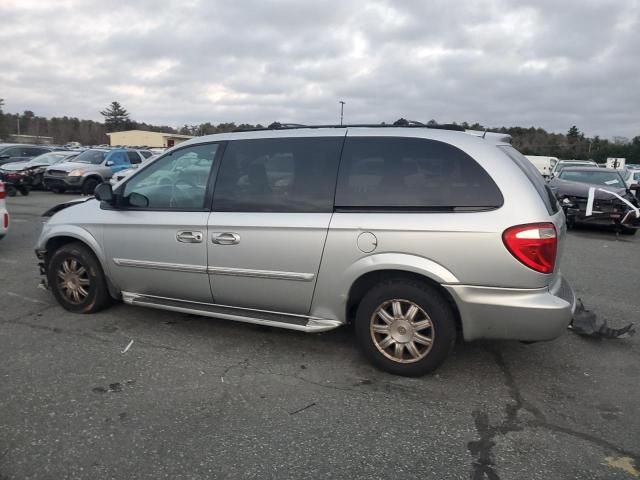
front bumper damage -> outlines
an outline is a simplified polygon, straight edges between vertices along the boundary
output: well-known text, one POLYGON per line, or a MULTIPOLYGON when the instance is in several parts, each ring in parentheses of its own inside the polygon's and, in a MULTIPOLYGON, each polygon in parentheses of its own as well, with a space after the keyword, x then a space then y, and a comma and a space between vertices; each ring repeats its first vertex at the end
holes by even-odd
POLYGON ((572 225, 576 223, 584 223, 588 224, 614 227, 620 229, 636 229, 640 228, 640 215, 636 214, 638 201, 634 197, 626 198, 627 202, 631 204, 631 206, 615 196, 611 195, 611 198, 593 198, 578 196, 571 196, 567 195, 558 199, 564 211, 568 225, 572 225))

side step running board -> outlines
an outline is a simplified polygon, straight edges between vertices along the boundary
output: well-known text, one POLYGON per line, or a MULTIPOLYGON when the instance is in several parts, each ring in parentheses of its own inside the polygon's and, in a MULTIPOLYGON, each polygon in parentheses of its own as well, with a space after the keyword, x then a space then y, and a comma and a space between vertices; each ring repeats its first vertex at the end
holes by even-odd
POLYGON ((243 308, 200 302, 196 302, 129 292, 122 292, 122 298, 124 303, 136 306, 142 306, 190 314, 199 315, 261 325, 307 332, 321 332, 335 329, 343 324, 339 321, 301 315, 297 315, 261 310, 243 308))

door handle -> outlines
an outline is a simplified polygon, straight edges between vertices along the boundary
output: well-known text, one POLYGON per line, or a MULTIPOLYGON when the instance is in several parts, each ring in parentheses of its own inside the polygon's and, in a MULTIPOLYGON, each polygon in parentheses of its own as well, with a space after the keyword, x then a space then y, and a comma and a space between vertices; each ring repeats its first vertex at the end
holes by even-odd
POLYGON ((237 233, 227 232, 222 233, 218 232, 214 232, 212 235, 212 242, 216 244, 223 245, 234 245, 240 243, 240 237, 237 233))
POLYGON ((176 235, 177 241, 184 243, 201 243, 203 240, 203 233, 199 231, 188 231, 178 231, 176 235))

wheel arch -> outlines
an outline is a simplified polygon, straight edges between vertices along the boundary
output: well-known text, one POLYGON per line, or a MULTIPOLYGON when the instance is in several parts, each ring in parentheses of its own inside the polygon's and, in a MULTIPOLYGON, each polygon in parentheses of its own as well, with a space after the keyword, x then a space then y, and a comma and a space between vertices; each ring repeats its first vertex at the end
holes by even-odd
POLYGON ((55 232, 50 235, 41 243, 44 248, 45 253, 44 260, 45 268, 47 268, 52 253, 61 247, 70 243, 79 242, 86 246, 94 255, 100 264, 104 274, 108 287, 110 295, 115 298, 119 298, 119 291, 112 283, 108 274, 109 270, 107 266, 106 256, 96 240, 92 235, 85 230, 74 226, 71 226, 63 231, 55 232))
POLYGON ((375 285, 384 281, 392 280, 420 282, 430 287, 445 299, 451 308, 454 315, 458 332, 462 332, 462 324, 461 315, 457 305, 451 294, 441 284, 445 282, 440 282, 430 275, 425 272, 420 273, 415 271, 396 267, 397 268, 388 268, 374 269, 363 273, 352 282, 348 290, 346 304, 344 313, 346 322, 351 323, 355 317, 356 310, 360 302, 366 293, 375 285))

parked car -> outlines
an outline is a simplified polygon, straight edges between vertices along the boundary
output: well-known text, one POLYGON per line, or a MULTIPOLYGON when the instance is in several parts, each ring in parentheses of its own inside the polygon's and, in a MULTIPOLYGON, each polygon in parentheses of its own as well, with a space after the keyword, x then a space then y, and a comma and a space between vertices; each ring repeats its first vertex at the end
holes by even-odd
POLYGON ((4 238, 8 232, 9 226, 9 216, 6 205, 6 198, 7 194, 5 184, 0 180, 0 239, 4 238))
POLYGON ((622 175, 628 187, 635 184, 640 184, 640 169, 634 168, 629 168, 632 166, 628 165, 626 169, 621 171, 621 175, 622 175))
POLYGON ((549 182, 549 186, 557 197, 565 213, 569 227, 579 223, 584 223, 610 226, 620 233, 634 235, 640 226, 640 220, 635 212, 640 206, 637 196, 639 186, 636 184, 629 188, 619 170, 594 167, 565 167, 549 182), (590 194, 593 198, 590 206, 590 194))
POLYGON ((587 160, 559 160, 552 169, 550 177, 554 177, 554 176, 558 175, 561 170, 566 167, 598 167, 598 164, 596 162, 587 160))
POLYGON ((557 157, 544 156, 526 155, 526 158, 533 164, 543 177, 548 178, 550 175, 558 161, 557 157))
POLYGON ((130 168, 114 173, 109 181, 112 186, 114 186, 128 176, 136 172, 139 167, 144 164, 153 160, 159 156, 157 155, 152 155, 143 161, 143 163, 138 165, 132 165, 130 168))
POLYGON ((41 145, 19 144, 0 144, 0 166, 17 161, 26 161, 32 158, 54 150, 52 147, 41 145))
POLYGON ((109 150, 103 149, 89 149, 81 153, 70 162, 66 162, 48 167, 45 171, 43 178, 44 186, 58 193, 68 190, 79 190, 86 195, 92 195, 97 185, 110 179, 113 174, 119 171, 130 168, 132 164, 140 164, 144 158, 141 154, 134 150, 118 149, 109 150))
POLYGON ((79 152, 67 151, 54 151, 46 153, 27 161, 11 163, 0 166, 0 179, 13 184, 16 188, 20 189, 43 188, 43 174, 47 167, 53 165, 70 160, 77 156, 79 152))
POLYGON ((566 229, 564 213, 535 167, 499 135, 474 136, 463 131, 420 127, 335 127, 327 128, 288 128, 212 135, 187 141, 138 169, 114 189, 104 182, 86 202, 56 207, 39 236, 36 253, 53 296, 68 311, 92 314, 120 297, 124 303, 309 332, 327 331, 353 321, 357 340, 368 358, 378 367, 399 375, 422 375, 443 363, 459 335, 466 340, 493 338, 532 341, 551 340, 565 332, 576 304, 572 289, 558 270, 566 229))

